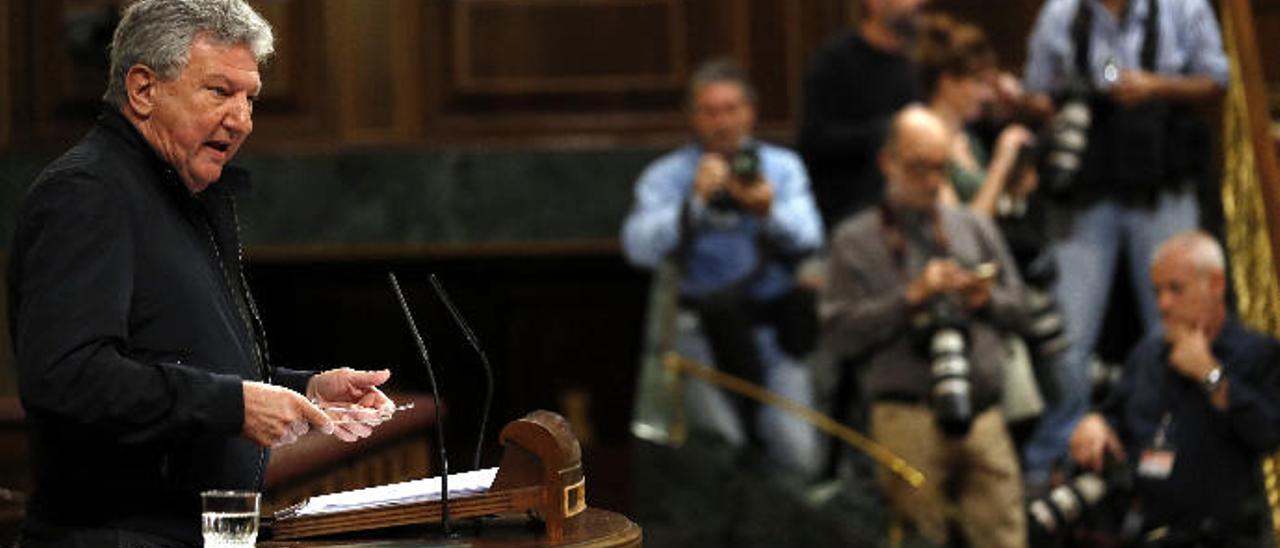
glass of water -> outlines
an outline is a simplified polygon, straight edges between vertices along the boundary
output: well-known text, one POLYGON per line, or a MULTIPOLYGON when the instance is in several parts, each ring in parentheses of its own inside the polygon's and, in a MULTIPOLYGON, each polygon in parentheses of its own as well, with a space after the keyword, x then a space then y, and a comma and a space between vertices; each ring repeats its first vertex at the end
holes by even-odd
POLYGON ((202 492, 202 528, 205 547, 254 546, 257 537, 259 521, 259 493, 250 491, 236 491, 215 490, 202 492))

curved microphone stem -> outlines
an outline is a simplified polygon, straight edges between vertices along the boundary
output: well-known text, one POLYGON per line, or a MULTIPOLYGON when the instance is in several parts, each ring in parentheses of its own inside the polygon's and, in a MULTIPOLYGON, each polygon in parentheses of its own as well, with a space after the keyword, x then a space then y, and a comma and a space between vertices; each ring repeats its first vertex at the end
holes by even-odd
POLYGON ((473 470, 479 470, 482 450, 488 418, 491 410, 494 387, 494 380, 491 366, 475 335, 449 298, 445 290, 434 273, 429 278, 438 297, 445 306, 469 343, 478 355, 486 377, 486 390, 472 467, 473 470))
POLYGON ((409 326, 427 371, 437 416, 437 425, 436 429, 439 458, 441 462, 441 492, 442 526, 445 534, 451 534, 451 529, 449 512, 448 481, 448 462, 444 439, 444 428, 438 387, 427 349, 396 277, 394 273, 388 272, 390 283, 409 326))

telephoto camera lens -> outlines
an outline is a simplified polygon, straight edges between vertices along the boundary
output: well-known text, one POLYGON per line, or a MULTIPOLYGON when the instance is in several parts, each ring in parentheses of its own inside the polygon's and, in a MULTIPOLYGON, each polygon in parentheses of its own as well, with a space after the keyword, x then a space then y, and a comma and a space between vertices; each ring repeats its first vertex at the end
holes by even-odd
POLYGON ((957 301, 953 298, 942 298, 934 301, 931 312, 931 323, 933 330, 929 340, 929 353, 931 361, 931 401, 938 425, 945 435, 953 437, 963 436, 968 433, 973 416, 970 376, 970 365, 967 355, 967 343, 963 328, 965 323, 957 301))
POLYGON ((1082 167, 1084 154, 1088 146, 1092 115, 1087 103, 1082 97, 1072 97, 1064 103, 1051 123, 1050 130, 1049 149, 1046 154, 1043 174, 1046 186, 1051 193, 1058 196, 1065 196, 1082 167))
POLYGON ((1055 488, 1046 497, 1031 501, 1028 506, 1029 521, 1034 535, 1041 538, 1054 538, 1071 526, 1075 524, 1087 509, 1093 507, 1107 492, 1106 483, 1099 474, 1087 473, 1074 478, 1069 482, 1055 488))
MULTIPOLYGON (((1069 530, 1078 523, 1085 514, 1096 507, 1110 495, 1119 495, 1122 499, 1132 493, 1133 475, 1127 464, 1108 456, 1103 471, 1099 473, 1084 473, 1055 488, 1045 497, 1033 500, 1027 506, 1029 531, 1033 546, 1053 546, 1056 539, 1062 539, 1069 530)), ((1106 505, 1114 505, 1114 501, 1106 505)))

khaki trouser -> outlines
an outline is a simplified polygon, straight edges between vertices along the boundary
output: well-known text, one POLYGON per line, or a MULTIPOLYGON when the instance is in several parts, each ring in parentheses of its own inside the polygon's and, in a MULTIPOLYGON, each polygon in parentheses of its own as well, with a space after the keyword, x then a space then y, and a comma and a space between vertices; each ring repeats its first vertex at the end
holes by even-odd
POLYGON ((954 516, 967 539, 969 547, 1026 547, 1026 528, 1022 497, 1021 477, 1017 458, 1000 412, 993 408, 975 417, 969 434, 962 438, 946 438, 936 425, 932 410, 924 405, 882 402, 871 405, 871 432, 874 439, 924 473, 927 481, 921 489, 915 489, 898 477, 881 468, 880 480, 895 516, 913 525, 924 538, 939 544, 947 543, 947 519, 954 516))

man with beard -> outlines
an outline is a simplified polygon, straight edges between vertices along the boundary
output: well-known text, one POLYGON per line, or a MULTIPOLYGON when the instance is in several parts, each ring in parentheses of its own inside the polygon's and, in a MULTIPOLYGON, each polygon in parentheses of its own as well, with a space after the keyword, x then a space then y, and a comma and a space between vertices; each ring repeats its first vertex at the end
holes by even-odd
POLYGON ((806 91, 797 145, 813 180, 813 191, 825 225, 831 229, 848 216, 881 200, 884 183, 876 164, 876 156, 882 143, 891 117, 908 103, 922 99, 915 80, 915 69, 908 56, 919 24, 920 13, 927 0, 866 0, 862 3, 861 22, 856 32, 840 35, 823 46, 813 57, 805 84, 806 91))
POLYGON ((1018 460, 999 405, 1008 355, 1002 339, 1027 319, 1022 283, 1002 240, 991 222, 965 208, 938 205, 938 191, 949 182, 947 166, 955 138, 941 119, 924 107, 912 106, 894 118, 879 163, 887 180, 884 201, 846 220, 833 231, 826 287, 818 306, 825 346, 838 356, 861 355, 870 404, 870 431, 872 438, 925 473, 926 484, 918 489, 883 469, 880 477, 891 511, 912 526, 924 539, 946 546, 950 521, 954 519, 970 547, 1007 548, 1025 546, 1026 537, 1018 460))

